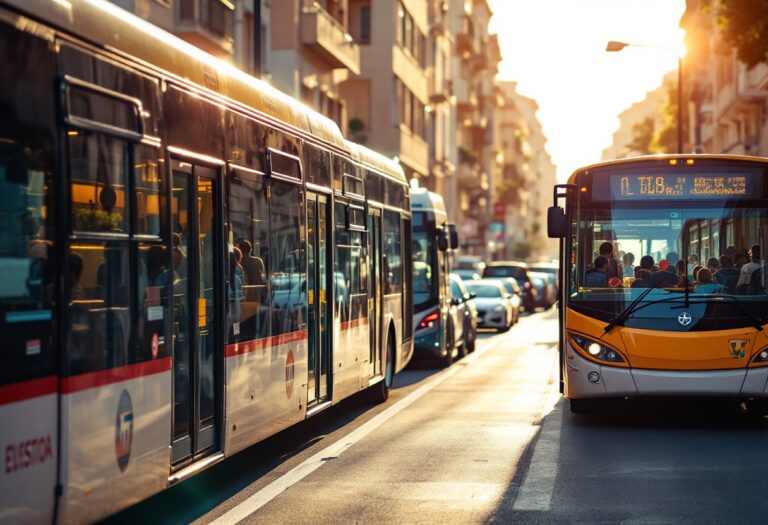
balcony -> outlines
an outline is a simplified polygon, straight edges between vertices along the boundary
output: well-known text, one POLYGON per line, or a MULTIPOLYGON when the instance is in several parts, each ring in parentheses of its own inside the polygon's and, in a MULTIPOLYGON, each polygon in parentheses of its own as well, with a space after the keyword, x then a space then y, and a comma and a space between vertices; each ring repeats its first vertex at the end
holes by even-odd
POLYGON ((316 2, 305 1, 302 9, 300 26, 301 42, 312 50, 329 65, 329 69, 338 69, 345 68, 356 75, 360 75, 360 48, 340 23, 336 20, 316 2))
POLYGON ((209 53, 221 58, 230 58, 234 52, 234 6, 228 0, 180 0, 177 12, 178 20, 174 32, 177 36, 209 53))

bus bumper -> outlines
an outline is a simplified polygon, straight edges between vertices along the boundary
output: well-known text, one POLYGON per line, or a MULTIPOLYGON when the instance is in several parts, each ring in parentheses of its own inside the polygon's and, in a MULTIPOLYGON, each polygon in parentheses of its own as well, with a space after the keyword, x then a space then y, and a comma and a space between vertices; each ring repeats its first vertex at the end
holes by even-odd
POLYGON ((634 369, 600 365, 580 356, 566 341, 566 366, 565 397, 570 398, 630 397, 641 396, 728 396, 761 397, 768 396, 768 367, 726 370, 682 371, 634 369))

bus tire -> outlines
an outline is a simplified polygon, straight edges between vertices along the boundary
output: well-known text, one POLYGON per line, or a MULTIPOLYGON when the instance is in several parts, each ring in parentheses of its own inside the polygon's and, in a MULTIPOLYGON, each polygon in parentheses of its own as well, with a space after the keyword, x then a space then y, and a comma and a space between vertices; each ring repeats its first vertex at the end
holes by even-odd
POLYGON ((571 413, 576 414, 590 414, 595 412, 597 408, 595 400, 591 399, 570 399, 569 404, 571 413))
POLYGON ((369 397, 373 403, 378 404, 386 402, 389 396, 390 390, 393 384, 394 378, 395 362, 394 335, 391 331, 388 337, 387 348, 386 361, 383 380, 375 384, 371 388, 369 397))

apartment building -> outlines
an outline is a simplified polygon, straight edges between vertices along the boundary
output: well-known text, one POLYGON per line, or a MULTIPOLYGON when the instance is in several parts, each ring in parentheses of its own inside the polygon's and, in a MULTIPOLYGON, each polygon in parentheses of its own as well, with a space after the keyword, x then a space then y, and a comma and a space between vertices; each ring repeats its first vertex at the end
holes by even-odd
POLYGON ((738 60, 735 50, 723 41, 711 12, 703 9, 704 0, 688 0, 680 25, 686 32, 686 46, 688 50, 683 66, 684 88, 690 125, 686 148, 701 152, 758 155, 768 156, 768 120, 765 116, 768 112, 768 65, 762 63, 750 70, 738 60))
POLYGON ((211 54, 226 61, 233 63, 245 71, 258 73, 258 67, 262 60, 262 48, 259 38, 261 22, 261 11, 254 10, 265 0, 110 0, 115 4, 147 21, 168 31, 211 54))
POLYGON ((350 14, 355 21, 352 25, 353 35, 358 31, 366 37, 360 41, 360 74, 340 84, 340 96, 346 101, 349 121, 355 127, 350 137, 384 154, 399 160, 409 178, 426 181, 430 167, 429 154, 427 108, 429 104, 428 61, 429 29, 427 0, 349 0, 350 14))
POLYGON ((455 37, 455 51, 452 58, 452 85, 456 103, 456 137, 454 142, 458 148, 456 175, 458 210, 457 224, 463 241, 463 247, 466 252, 492 257, 503 247, 498 241, 498 231, 494 230, 492 209, 494 184, 501 172, 501 153, 496 112, 503 102, 495 80, 501 55, 497 37, 488 33, 488 24, 493 14, 486 0, 450 0, 449 6, 451 30, 455 37))
POLYGON ((277 88, 298 99, 334 120, 344 133, 348 133, 349 118, 347 104, 341 93, 341 87, 344 82, 359 75, 361 71, 361 43, 366 40, 366 29, 370 35, 370 18, 362 25, 360 18, 365 15, 354 9, 352 0, 272 0, 269 10, 268 58, 265 67, 270 82, 277 88))
POLYGON ((528 251, 532 258, 544 257, 551 258, 557 257, 558 243, 544 237, 547 207, 551 206, 552 188, 556 181, 556 169, 546 149, 546 137, 536 114, 539 108, 535 100, 518 94, 516 82, 498 82, 504 102, 498 111, 499 129, 503 163, 501 176, 496 185, 497 203, 493 206, 496 216, 504 203, 505 240, 503 252, 506 257, 517 257, 528 251))

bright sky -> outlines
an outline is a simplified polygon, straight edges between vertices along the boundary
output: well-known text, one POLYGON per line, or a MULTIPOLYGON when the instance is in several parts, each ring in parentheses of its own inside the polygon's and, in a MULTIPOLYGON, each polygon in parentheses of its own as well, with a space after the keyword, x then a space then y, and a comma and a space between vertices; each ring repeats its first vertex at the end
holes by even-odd
POLYGON ((535 99, 540 107, 538 116, 548 140, 548 150, 557 166, 559 180, 564 180, 578 167, 600 161, 602 150, 611 145, 612 133, 619 128, 618 114, 635 102, 642 100, 647 92, 659 86, 665 73, 677 68, 677 57, 673 52, 659 49, 628 47, 617 53, 607 53, 604 48, 609 40, 658 45, 680 49, 684 33, 677 25, 685 9, 685 0, 488 0, 494 14, 489 31, 498 33, 503 57, 498 79, 518 81, 518 93, 535 99))

